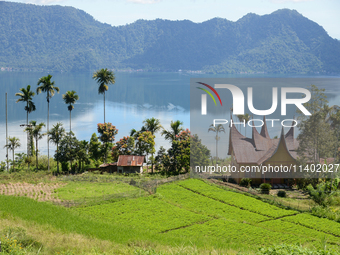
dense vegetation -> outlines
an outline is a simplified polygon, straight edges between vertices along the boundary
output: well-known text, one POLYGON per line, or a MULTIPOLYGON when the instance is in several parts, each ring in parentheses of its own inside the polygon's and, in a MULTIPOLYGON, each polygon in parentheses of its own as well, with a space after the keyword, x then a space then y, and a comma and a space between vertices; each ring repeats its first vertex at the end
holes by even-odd
POLYGON ((0 67, 16 68, 24 70, 56 70, 71 71, 88 70, 92 71, 102 66, 110 68, 129 68, 151 70, 174 71, 181 70, 204 70, 210 72, 268 72, 272 73, 331 72, 340 73, 340 41, 332 39, 322 27, 293 10, 279 10, 268 15, 248 14, 236 22, 232 22, 225 19, 217 18, 201 23, 194 23, 188 20, 180 21, 173 21, 157 19, 152 21, 140 20, 128 25, 116 27, 100 23, 84 12, 71 7, 51 6, 41 6, 8 2, 0 2, 0 67))

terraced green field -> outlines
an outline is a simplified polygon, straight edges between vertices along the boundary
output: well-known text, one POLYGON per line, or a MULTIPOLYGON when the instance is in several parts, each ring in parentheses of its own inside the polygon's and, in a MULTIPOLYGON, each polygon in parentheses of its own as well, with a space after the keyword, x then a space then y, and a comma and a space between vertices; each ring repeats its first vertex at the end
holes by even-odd
MULTIPOLYGON (((47 224, 68 233, 76 233, 103 240, 108 240, 126 245, 133 243, 145 242, 152 245, 168 245, 172 247, 190 246, 205 250, 217 249, 239 251, 252 253, 259 248, 277 244, 298 244, 314 249, 329 249, 335 251, 340 251, 340 224, 330 220, 318 218, 309 214, 291 210, 286 210, 263 202, 255 198, 223 189, 215 185, 196 179, 191 179, 158 186, 156 194, 145 197, 132 198, 104 204, 68 209, 45 203, 38 202, 27 198, 0 196, 0 217, 6 217, 10 215, 40 224, 47 224)), ((100 193, 115 193, 115 189, 106 191, 104 186, 93 185, 92 189, 98 189, 100 193)), ((122 190, 129 189, 125 185, 122 190)), ((77 192, 82 191, 80 186, 77 192)))
POLYGON ((75 201, 84 199, 88 198, 103 197, 118 194, 125 193, 142 192, 144 194, 145 192, 137 188, 126 183, 114 182, 103 183, 97 182, 68 182, 66 185, 60 188, 56 189, 55 194, 59 199, 64 200, 75 200, 75 201))
POLYGON ((262 215, 275 218, 290 215, 296 214, 296 211, 285 210, 269 204, 265 203, 254 198, 243 195, 238 193, 225 191, 219 187, 208 185, 204 182, 192 179, 186 181, 178 184, 188 190, 196 193, 210 198, 225 204, 239 208, 262 215))
POLYGON ((201 180, 191 179, 158 187, 156 196, 133 199, 109 204, 75 209, 82 215, 89 215, 95 219, 100 219, 113 224, 121 224, 139 230, 145 229, 153 233, 157 233, 166 239, 180 236, 184 240, 189 240, 196 245, 210 245, 217 246, 225 245, 251 248, 282 243, 311 245, 313 247, 322 247, 322 241, 327 242, 329 247, 336 249, 340 247, 340 224, 326 219, 320 219, 311 215, 296 211, 283 209, 263 202, 255 198, 223 189, 217 186, 208 184, 201 180))
POLYGON ((109 204, 88 207, 76 209, 84 215, 88 215, 98 220, 102 220, 108 223, 118 224, 133 229, 138 229, 153 232, 163 232, 172 229, 180 228, 181 227, 204 222, 210 219, 210 218, 204 215, 197 214, 167 203, 153 196, 127 200, 109 204))

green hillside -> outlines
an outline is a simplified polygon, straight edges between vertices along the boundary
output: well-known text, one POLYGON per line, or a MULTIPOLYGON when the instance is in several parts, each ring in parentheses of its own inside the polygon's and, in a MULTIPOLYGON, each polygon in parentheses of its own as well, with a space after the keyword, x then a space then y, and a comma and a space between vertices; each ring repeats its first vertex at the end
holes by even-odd
MULTIPOLYGON (((56 231, 81 235, 85 238, 94 238, 100 240, 105 240, 134 249, 152 247, 163 250, 167 250, 171 247, 196 247, 195 255, 207 251, 218 250, 222 252, 231 251, 241 251, 247 254, 255 252, 260 248, 282 244, 303 246, 313 250, 326 249, 334 255, 339 250, 340 242, 340 224, 330 220, 318 218, 307 213, 279 208, 243 194, 225 190, 215 185, 209 184, 201 180, 190 179, 187 180, 159 186, 156 194, 145 197, 134 198, 98 205, 69 209, 44 202, 39 202, 24 197, 0 196, 0 227, 1 222, 12 217, 43 226, 48 226, 56 231)), ((133 254, 167 254, 165 253, 138 253, 133 254)), ((75 195, 78 199, 80 193, 75 195)), ((74 193, 83 191, 79 190, 74 193)))
POLYGON ((110 68, 131 68, 158 71, 203 70, 207 72, 229 72, 310 73, 340 73, 340 41, 332 39, 322 27, 293 10, 284 9, 276 11, 271 14, 261 16, 250 13, 235 22, 219 18, 215 18, 198 24, 187 20, 180 21, 158 20, 139 20, 129 25, 114 27, 99 22, 83 11, 71 7, 51 6, 42 6, 0 1, 0 67, 17 68, 21 70, 92 71, 104 66, 110 68))

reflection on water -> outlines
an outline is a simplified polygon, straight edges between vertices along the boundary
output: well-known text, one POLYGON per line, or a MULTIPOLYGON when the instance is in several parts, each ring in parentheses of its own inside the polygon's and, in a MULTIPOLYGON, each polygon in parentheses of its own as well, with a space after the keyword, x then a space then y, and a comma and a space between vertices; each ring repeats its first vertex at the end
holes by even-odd
MULTIPOLYGON (((128 135, 132 128, 139 129, 143 124, 144 119, 154 117, 160 119, 162 125, 168 130, 171 120, 179 120, 183 122, 186 129, 190 127, 190 78, 215 77, 228 77, 235 78, 250 77, 250 75, 213 75, 170 73, 116 73, 116 84, 110 85, 106 95, 106 121, 111 123, 117 127, 119 131, 116 140, 128 135)), ((69 131, 69 112, 66 105, 62 99, 62 94, 69 90, 75 90, 80 97, 72 112, 72 130, 80 140, 89 140, 92 134, 96 132, 97 124, 103 122, 103 96, 98 94, 98 86, 92 78, 92 73, 51 73, 52 79, 60 89, 60 94, 56 94, 50 101, 50 129, 56 122, 62 122, 66 130, 69 131)), ((26 152, 26 135, 20 125, 26 123, 26 113, 24 109, 24 103, 16 103, 15 93, 19 92, 19 88, 26 87, 29 83, 34 91, 38 80, 48 73, 34 73, 0 72, 0 103, 1 107, 0 114, 0 160, 4 160, 6 151, 3 147, 5 143, 5 92, 8 92, 8 118, 9 136, 19 137, 22 145, 16 152, 26 152)), ((34 97, 37 110, 29 115, 29 120, 35 120, 39 123, 47 121, 47 108, 46 95, 42 94, 34 97)), ((335 86, 326 90, 331 105, 339 103, 340 86, 335 86)), ((157 133, 156 138, 156 149, 162 145, 168 148, 169 144, 157 133)), ((42 154, 47 154, 47 143, 46 138, 39 142, 39 148, 42 154)), ((212 133, 207 133, 208 123, 202 134, 202 138, 211 141, 212 133)), ((50 155, 54 154, 55 147, 50 144, 50 155)), ((211 147, 214 156, 214 142, 211 147)), ((271 75, 262 75, 259 77, 266 77, 271 75)), ((320 86, 328 87, 326 83, 320 86)), ((247 135, 250 135, 250 130, 247 130, 247 135)), ((229 136, 222 134, 221 136, 229 136)))
MULTIPOLYGON (((119 131, 116 140, 128 135, 133 128, 138 129, 143 125, 143 119, 154 117, 160 119, 161 123, 165 128, 169 128, 171 120, 179 120, 183 122, 185 128, 189 128, 189 76, 172 73, 159 74, 155 73, 118 73, 116 77, 116 83, 109 86, 109 90, 106 94, 106 121, 111 123, 117 127, 119 131)), ((62 99, 62 95, 68 90, 75 90, 80 97, 72 112, 72 130, 80 140, 89 140, 92 134, 96 132, 98 123, 103 123, 103 96, 98 94, 98 86, 92 78, 92 73, 58 73, 53 75, 52 81, 60 88, 60 94, 56 94, 50 101, 50 129, 56 122, 62 122, 67 132, 69 128, 69 112, 62 99)), ((29 83, 35 91, 38 79, 47 74, 39 73, 10 73, 0 72, 1 87, 3 92, 0 98, 1 105, 5 106, 5 92, 8 93, 8 135, 20 138, 21 147, 14 152, 26 152, 26 134, 19 125, 26 123, 26 113, 24 109, 25 103, 15 103, 17 99, 15 95, 21 87, 26 87, 29 83)), ((40 94, 34 98, 37 110, 29 115, 29 119, 47 123, 47 103, 45 94, 40 94)), ((4 160, 6 151, 3 147, 5 143, 5 107, 0 113, 0 160, 4 160)), ((47 154, 47 142, 46 137, 39 141, 39 149, 42 154, 47 154)), ((156 148, 163 146, 168 147, 169 143, 156 134, 156 148)), ((50 143, 50 155, 54 154, 55 147, 50 143)))

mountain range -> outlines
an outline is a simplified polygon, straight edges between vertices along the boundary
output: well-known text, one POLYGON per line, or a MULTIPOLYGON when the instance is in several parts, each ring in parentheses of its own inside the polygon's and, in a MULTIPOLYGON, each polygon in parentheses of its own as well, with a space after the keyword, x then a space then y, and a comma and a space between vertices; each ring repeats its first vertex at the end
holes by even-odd
POLYGON ((340 41, 330 37, 322 27, 294 10, 280 9, 270 14, 261 16, 250 13, 235 22, 220 18, 216 18, 200 23, 195 23, 188 20, 172 21, 159 19, 153 20, 138 20, 131 24, 116 27, 96 21, 93 17, 81 10, 72 7, 46 6, 0 1, 0 67, 24 70, 85 71, 92 71, 99 68, 122 69, 142 69, 146 71, 158 71, 201 70, 205 72, 220 73, 260 72, 271 73, 340 73, 340 41))

